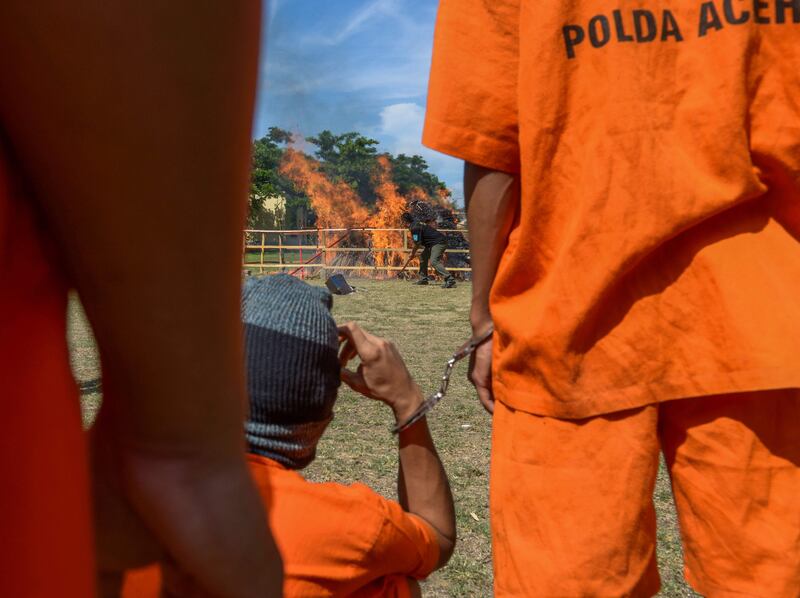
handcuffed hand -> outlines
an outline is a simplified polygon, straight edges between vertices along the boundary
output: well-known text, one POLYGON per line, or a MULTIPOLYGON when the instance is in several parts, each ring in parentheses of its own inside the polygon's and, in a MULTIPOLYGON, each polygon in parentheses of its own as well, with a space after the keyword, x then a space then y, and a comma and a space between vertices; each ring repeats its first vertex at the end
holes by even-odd
POLYGON ((398 421, 404 420, 422 403, 422 396, 419 388, 411 377, 400 354, 393 343, 364 331, 358 324, 350 322, 338 327, 341 343, 339 359, 341 368, 341 379, 354 390, 367 397, 384 402, 392 408, 398 421), (360 363, 355 371, 347 369, 347 364, 356 357, 360 358, 360 363))
POLYGON ((470 381, 476 389, 479 399, 481 403, 488 413, 493 414, 494 410, 494 397, 492 389, 492 353, 493 341, 490 339, 476 348, 475 352, 470 357, 468 376, 470 381))

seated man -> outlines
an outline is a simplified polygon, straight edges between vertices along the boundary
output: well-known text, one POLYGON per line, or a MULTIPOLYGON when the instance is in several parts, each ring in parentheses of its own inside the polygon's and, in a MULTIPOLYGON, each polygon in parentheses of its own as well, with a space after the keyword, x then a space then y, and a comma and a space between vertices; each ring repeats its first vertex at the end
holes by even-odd
MULTIPOLYGON (((405 420, 423 399, 394 346, 351 323, 338 328, 330 314, 332 296, 326 291, 283 274, 246 281, 243 304, 251 415, 245 425, 252 473, 260 490, 271 528, 284 561, 284 596, 419 596, 417 581, 448 562, 455 544, 455 517, 448 481, 424 419, 399 435, 398 502, 388 500, 362 484, 310 483, 297 472, 314 460, 317 443, 331 419, 340 378, 360 393, 388 404, 398 422, 405 420), (345 369, 346 363, 358 356, 361 363, 356 371, 345 369)), ((162 578, 157 567, 127 573, 123 598, 158 597, 162 578)), ((186 595, 185 589, 167 588, 177 595, 186 595)), ((165 575, 165 585, 170 585, 169 575, 165 575)))

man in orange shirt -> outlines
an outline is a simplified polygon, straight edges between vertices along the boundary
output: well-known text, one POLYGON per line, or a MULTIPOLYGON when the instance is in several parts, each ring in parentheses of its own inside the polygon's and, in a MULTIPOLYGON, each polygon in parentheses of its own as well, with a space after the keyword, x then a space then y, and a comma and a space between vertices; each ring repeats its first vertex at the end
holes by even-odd
POLYGON ((164 3, 77 0, 73 2, 8 0, 0 3, 0 444, 0 597, 89 598, 95 593, 97 567, 109 592, 125 568, 166 557, 206 592, 244 598, 270 596, 281 583, 281 567, 246 460, 241 423, 246 405, 238 290, 259 40, 260 2, 236 0, 222 4, 177 1, 164 3), (66 340, 67 289, 77 289, 96 336, 103 368, 104 403, 91 435, 95 458, 92 475, 76 385, 71 375, 66 340))
POLYGON ((648 596, 659 590, 652 495, 661 447, 669 467, 683 538, 687 579, 707 596, 798 596, 800 590, 800 323, 800 105, 800 3, 795 0, 650 0, 522 2, 518 0, 441 0, 423 142, 466 161, 465 184, 473 262, 472 324, 477 334, 495 325, 494 344, 479 348, 470 374, 483 404, 494 413, 491 504, 497 596, 648 596))
MULTIPOLYGON (((358 392, 389 405, 398 422, 406 420, 423 399, 393 344, 369 334, 353 323, 337 328, 329 312, 333 299, 325 289, 313 287, 291 276, 281 274, 246 281, 243 305, 251 412, 245 426, 250 454, 250 468, 259 488, 267 515, 284 563, 284 596, 344 596, 373 597, 417 595, 417 581, 448 562, 455 543, 455 518, 449 484, 424 419, 399 435, 398 502, 387 500, 362 484, 310 483, 297 472, 314 460, 318 441, 331 420, 341 377, 358 392), (361 363, 355 372, 343 368, 356 355, 361 363), (345 341, 338 356, 339 336, 345 341)), ((155 568, 129 573, 123 591, 124 598, 148 598, 157 596, 161 578, 155 568)))

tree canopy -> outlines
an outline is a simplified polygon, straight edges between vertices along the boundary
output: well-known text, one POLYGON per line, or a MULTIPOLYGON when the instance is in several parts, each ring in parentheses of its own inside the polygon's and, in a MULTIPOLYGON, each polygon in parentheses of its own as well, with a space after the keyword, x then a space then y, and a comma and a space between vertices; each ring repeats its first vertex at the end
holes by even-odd
MULTIPOLYGON (((334 182, 342 182, 350 186, 367 206, 373 206, 377 198, 374 189, 379 157, 385 155, 392 166, 392 179, 401 194, 407 195, 417 190, 433 200, 449 193, 444 182, 431 172, 425 160, 420 156, 381 154, 377 148, 379 142, 356 132, 348 132, 337 135, 327 129, 314 136, 306 138, 306 142, 317 147, 312 156, 319 162, 321 172, 334 182)), ((255 228, 291 228, 313 225, 315 217, 311 209, 309 198, 278 170, 286 150, 294 141, 292 133, 272 126, 265 136, 253 142, 248 226, 255 228), (270 206, 269 199, 275 197, 285 198, 285 208, 281 210, 270 206)))
POLYGON ((407 196, 415 189, 421 189, 428 197, 433 198, 442 193, 449 197, 449 191, 443 181, 428 170, 428 165, 424 158, 418 155, 409 156, 402 153, 396 156, 389 156, 392 168, 393 180, 402 195, 407 196))

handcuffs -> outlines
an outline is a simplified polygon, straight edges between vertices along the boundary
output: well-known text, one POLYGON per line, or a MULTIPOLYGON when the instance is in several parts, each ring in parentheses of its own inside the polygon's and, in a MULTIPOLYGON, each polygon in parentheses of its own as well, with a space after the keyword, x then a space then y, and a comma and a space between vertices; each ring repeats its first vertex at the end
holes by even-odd
POLYGON ((430 411, 445 397, 449 384, 453 369, 456 363, 471 355, 479 346, 491 339, 494 331, 493 325, 486 331, 478 337, 473 337, 456 352, 452 356, 447 362, 441 380, 439 390, 426 399, 414 412, 414 413, 403 422, 393 427, 392 433, 397 434, 411 427, 421 419, 430 411))

